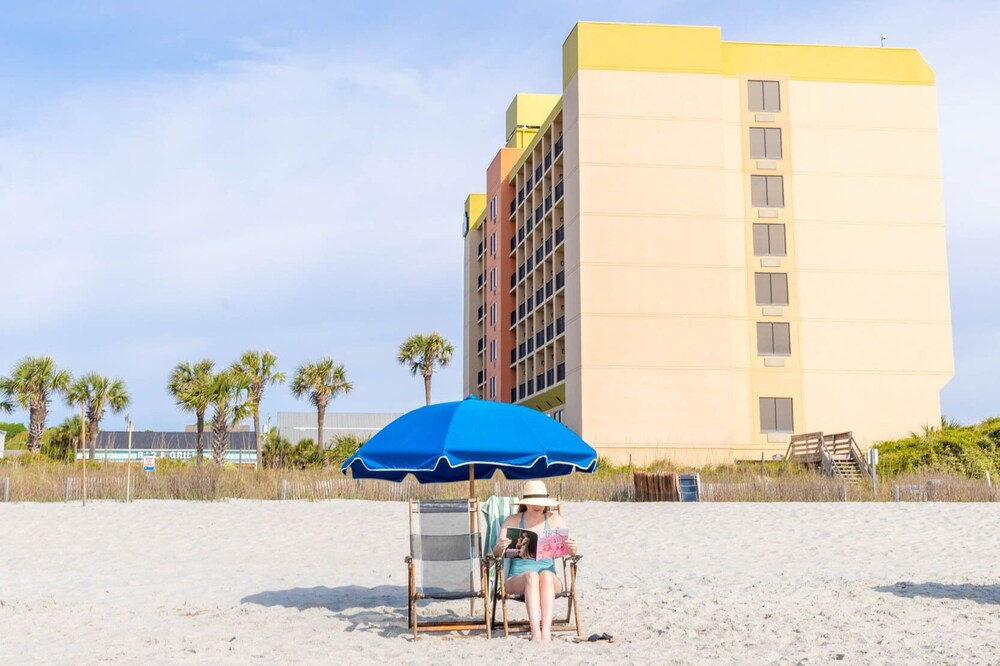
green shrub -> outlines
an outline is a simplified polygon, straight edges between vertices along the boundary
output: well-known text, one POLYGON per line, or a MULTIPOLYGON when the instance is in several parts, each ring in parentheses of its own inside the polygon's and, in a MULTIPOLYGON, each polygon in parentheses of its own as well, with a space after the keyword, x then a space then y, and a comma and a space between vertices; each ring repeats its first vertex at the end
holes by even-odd
POLYGON ((292 465, 298 469, 315 468, 323 468, 325 457, 325 452, 311 438, 307 438, 300 441, 292 447, 292 465))
POLYGON ((8 436, 5 442, 5 449, 10 450, 22 450, 26 448, 28 437, 28 433, 26 430, 16 434, 12 437, 8 436))
MULTIPOLYGON (((80 416, 75 415, 66 419, 58 426, 46 429, 42 436, 42 453, 50 459, 55 460, 73 460, 74 444, 78 443, 81 430, 81 421, 80 416)), ((86 450, 85 446, 80 449, 86 450)))
POLYGON ((3 431, 7 433, 6 438, 7 442, 10 442, 12 438, 21 433, 27 433, 27 429, 23 424, 17 423, 12 423, 0 422, 0 431, 3 431))
POLYGON ((263 444, 261 448, 261 463, 264 468, 287 468, 292 466, 292 446, 286 439, 282 438, 278 435, 277 428, 271 428, 263 437, 263 444))
POLYGON ((339 467, 359 449, 370 438, 349 434, 335 436, 331 448, 326 451, 326 464, 332 467, 339 467))
POLYGON ((898 440, 882 442, 877 445, 880 453, 879 470, 884 474, 896 474, 924 470, 934 470, 958 473, 971 477, 983 478, 988 471, 995 478, 1000 468, 1000 418, 990 418, 978 425, 964 426, 942 419, 942 426, 938 428, 925 428, 922 434, 911 433, 910 437, 898 440))

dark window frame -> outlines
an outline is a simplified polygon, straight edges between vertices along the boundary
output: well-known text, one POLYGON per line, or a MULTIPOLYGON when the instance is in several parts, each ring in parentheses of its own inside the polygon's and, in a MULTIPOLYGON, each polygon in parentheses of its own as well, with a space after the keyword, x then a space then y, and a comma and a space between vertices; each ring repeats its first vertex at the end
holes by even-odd
POLYGON ((794 432, 793 398, 787 397, 760 397, 759 404, 760 432, 766 434, 788 434, 794 432))
POLYGON ((786 322, 756 322, 757 342, 757 355, 765 357, 786 357, 791 356, 790 324, 786 322))

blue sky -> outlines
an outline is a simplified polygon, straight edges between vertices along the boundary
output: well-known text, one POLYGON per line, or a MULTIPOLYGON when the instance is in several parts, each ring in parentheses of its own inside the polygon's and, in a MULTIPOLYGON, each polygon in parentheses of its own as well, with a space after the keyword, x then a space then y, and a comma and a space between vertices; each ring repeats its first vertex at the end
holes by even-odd
MULTIPOLYGON (((26 354, 49 354, 74 374, 92 370, 125 378, 135 398, 131 413, 138 429, 178 429, 191 420, 175 408, 162 385, 175 362, 208 357, 226 365, 245 348, 270 348, 288 374, 302 362, 328 354, 345 363, 356 390, 331 406, 336 411, 404 411, 422 404, 423 386, 394 361, 395 349, 409 333, 436 330, 461 344, 461 210, 466 192, 483 190, 485 166, 503 140, 504 110, 515 92, 559 92, 562 42, 576 20, 720 25, 727 40, 877 45, 883 32, 889 46, 918 48, 937 73, 957 375, 942 394, 944 414, 968 422, 1000 413, 995 377, 1000 376, 1000 261, 1000 205, 994 191, 1000 143, 994 117, 1000 104, 999 46, 1000 4, 987 2, 775 2, 765 12, 741 2, 359 3, 355 2, 5 2, 0 29, 0 210, 4 285, 0 326, 0 374, 26 354)), ((434 379, 435 399, 459 398, 461 356, 434 379)), ((310 409, 278 386, 265 396, 264 413, 310 409)), ((54 404, 49 421, 58 422, 71 410, 54 404)), ((116 416, 103 428, 118 429, 116 416)))

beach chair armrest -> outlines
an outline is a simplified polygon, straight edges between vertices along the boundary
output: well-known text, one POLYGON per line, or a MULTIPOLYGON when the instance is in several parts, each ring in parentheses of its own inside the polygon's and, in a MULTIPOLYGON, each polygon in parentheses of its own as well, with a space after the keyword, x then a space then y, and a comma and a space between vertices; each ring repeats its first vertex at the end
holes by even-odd
POLYGON ((578 555, 567 556, 567 560, 571 565, 575 567, 580 560, 581 560, 583 556, 578 554, 578 555))

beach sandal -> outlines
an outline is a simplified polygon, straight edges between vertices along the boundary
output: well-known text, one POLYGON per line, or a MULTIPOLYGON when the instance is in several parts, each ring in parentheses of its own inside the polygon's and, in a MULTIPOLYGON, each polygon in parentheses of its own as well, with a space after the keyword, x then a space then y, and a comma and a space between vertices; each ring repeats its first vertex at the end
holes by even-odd
POLYGON ((578 637, 575 639, 579 642, 596 642, 600 641, 611 642, 615 642, 615 637, 607 633, 599 634, 595 633, 587 637, 578 637))

